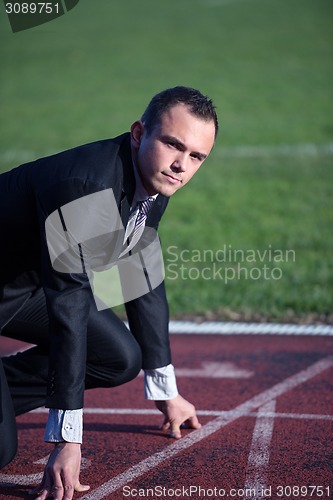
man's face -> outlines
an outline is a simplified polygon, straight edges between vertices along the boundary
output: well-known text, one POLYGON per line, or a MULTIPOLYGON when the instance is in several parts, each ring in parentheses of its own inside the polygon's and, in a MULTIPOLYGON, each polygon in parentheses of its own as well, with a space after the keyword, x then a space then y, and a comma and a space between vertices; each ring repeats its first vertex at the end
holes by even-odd
POLYGON ((160 123, 155 126, 148 136, 142 121, 135 122, 131 128, 131 141, 133 156, 144 186, 149 195, 162 194, 169 197, 186 184, 197 171, 213 147, 215 138, 215 125, 213 120, 208 122, 191 114, 187 106, 182 104, 177 104, 162 115, 160 123))

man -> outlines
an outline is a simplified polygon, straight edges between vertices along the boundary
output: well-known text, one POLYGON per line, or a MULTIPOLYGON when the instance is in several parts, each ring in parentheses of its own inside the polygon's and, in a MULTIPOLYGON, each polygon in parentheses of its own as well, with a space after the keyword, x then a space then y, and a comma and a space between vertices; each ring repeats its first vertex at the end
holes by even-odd
POLYGON ((91 286, 90 268, 116 253, 120 259, 136 256, 136 246, 145 238, 144 226, 157 229, 170 197, 191 179, 213 148, 218 128, 217 116, 212 101, 196 90, 186 87, 175 87, 161 92, 152 99, 142 117, 131 126, 130 132, 113 139, 96 142, 21 166, 0 176, 0 226, 4 241, 0 249, 0 327, 3 335, 35 344, 30 350, 2 359, 0 423, 1 467, 9 462, 16 452, 16 436, 14 416, 44 405, 50 409, 44 440, 55 444, 46 467, 42 483, 35 490, 39 500, 54 496, 55 500, 72 498, 74 492, 89 489, 79 483, 81 452, 83 395, 86 388, 113 387, 133 379, 143 367, 146 397, 153 400, 164 416, 163 428, 175 438, 181 438, 180 427, 185 424, 192 428, 200 428, 194 406, 178 394, 170 351, 168 329, 168 308, 163 281, 130 300, 124 299, 130 329, 108 308, 98 309, 91 286), (120 236, 117 223, 110 234, 95 237, 96 223, 108 227, 110 214, 100 212, 90 201, 103 199, 110 192, 116 213, 111 222, 120 217, 125 231, 120 236), (59 241, 65 242, 66 252, 59 251, 59 241), (76 213, 74 225, 72 213, 68 214, 68 206, 76 213), (94 237, 79 238, 82 231, 94 237), (56 260, 61 253, 60 264, 56 260))

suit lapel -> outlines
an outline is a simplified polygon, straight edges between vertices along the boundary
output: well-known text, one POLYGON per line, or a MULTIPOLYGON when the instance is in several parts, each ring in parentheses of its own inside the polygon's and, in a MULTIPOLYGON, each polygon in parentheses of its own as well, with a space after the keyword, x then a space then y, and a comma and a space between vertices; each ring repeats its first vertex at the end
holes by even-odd
POLYGON ((125 229, 129 218, 131 204, 134 196, 135 190, 135 178, 134 174, 130 143, 130 135, 128 134, 121 146, 119 153, 119 158, 122 164, 123 173, 123 177, 122 196, 120 207, 120 211, 121 219, 125 229))
POLYGON ((124 227, 124 229, 126 228, 129 217, 130 211, 130 207, 127 196, 125 195, 121 201, 120 212, 122 223, 124 227))

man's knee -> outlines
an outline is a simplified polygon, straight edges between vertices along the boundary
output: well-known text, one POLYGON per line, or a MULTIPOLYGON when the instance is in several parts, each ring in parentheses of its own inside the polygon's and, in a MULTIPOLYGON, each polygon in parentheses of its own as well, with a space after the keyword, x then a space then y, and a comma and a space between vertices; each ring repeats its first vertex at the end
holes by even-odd
POLYGON ((131 347, 125 354, 123 361, 123 365, 120 370, 123 374, 124 378, 126 382, 134 379, 139 373, 142 367, 142 359, 141 350, 138 344, 134 343, 131 347))
POLYGON ((103 361, 97 363, 95 362, 88 362, 86 374, 86 388, 103 387, 115 387, 126 383, 134 379, 140 372, 142 365, 142 359, 141 350, 138 344, 133 342, 131 345, 127 345, 127 349, 121 352, 115 357, 111 354, 109 358, 105 354, 103 361))

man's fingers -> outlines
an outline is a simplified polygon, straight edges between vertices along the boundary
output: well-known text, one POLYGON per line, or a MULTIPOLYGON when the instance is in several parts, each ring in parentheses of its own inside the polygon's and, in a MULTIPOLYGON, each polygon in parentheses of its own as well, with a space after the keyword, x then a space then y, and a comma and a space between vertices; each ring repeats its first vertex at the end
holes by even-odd
POLYGON ((43 489, 43 490, 36 498, 36 500, 45 500, 51 496, 51 492, 47 489, 43 489))
POLYGON ((43 477, 41 483, 39 483, 36 487, 29 491, 28 492, 29 495, 36 495, 43 490, 46 483, 46 474, 44 471, 43 477))
POLYGON ((189 428, 196 429, 200 429, 201 427, 201 425, 196 415, 195 415, 191 417, 187 420, 188 429, 189 428))
MULTIPOLYGON (((80 489, 81 485, 79 481, 78 476, 76 476, 77 480, 73 480, 73 474, 71 470, 64 470, 63 473, 62 481, 63 487, 63 496, 59 496, 54 495, 54 500, 72 500, 74 493, 75 490, 78 491, 86 491, 83 489, 81 490, 76 490, 77 487, 80 489)), ((57 483, 57 487, 58 485, 60 483, 57 483)), ((60 492, 60 488, 59 486, 59 490, 60 492)))
POLYGON ((74 488, 76 492, 82 492, 86 491, 90 489, 90 486, 88 485, 83 485, 79 482, 78 482, 75 487, 76 488, 74 488))
POLYGON ((164 421, 161 427, 161 428, 163 431, 167 431, 170 427, 170 422, 166 416, 164 419, 164 421))
POLYGON ((156 406, 164 415, 164 422, 161 428, 165 431, 169 430, 170 436, 176 439, 181 438, 181 428, 201 429, 201 425, 198 420, 194 406, 183 398, 183 397, 179 395, 170 400, 160 401, 156 401, 156 406))
POLYGON ((172 437, 176 439, 180 439, 181 437, 180 425, 175 422, 171 422, 170 429, 170 437, 172 437))
POLYGON ((42 488, 41 486, 38 486, 31 490, 27 493, 32 496, 38 495, 36 498, 44 500, 46 497, 47 499, 48 491, 46 488, 42 488))
POLYGON ((200 429, 201 425, 196 415, 194 416, 189 418, 183 423, 179 426, 176 422, 172 422, 170 426, 171 430, 170 431, 170 436, 176 439, 182 438, 181 437, 181 429, 200 429))
POLYGON ((44 472, 44 475, 41 483, 33 489, 34 490, 29 491, 29 495, 37 495, 36 500, 44 500, 48 498, 51 494, 51 484, 49 480, 47 472, 44 472))
MULTIPOLYGON (((40 500, 44 500, 51 496, 51 487, 49 486, 47 487, 42 484, 44 483, 41 483, 33 489, 29 491, 29 495, 33 496, 35 495, 39 495, 36 499, 40 500)), ((87 491, 90 489, 90 485, 82 485, 78 480, 78 482, 74 488, 74 491, 78 492, 82 492, 87 491)), ((60 493, 62 493, 64 489, 62 485, 61 484, 61 488, 52 488, 54 495, 60 493)), ((69 491, 66 492, 67 496, 64 497, 65 499, 69 498, 73 498, 72 497, 68 497, 69 491)), ((54 498, 58 498, 57 496, 54 496, 54 498)))
POLYGON ((36 493, 38 495, 36 498, 36 500, 45 500, 51 496, 51 489, 49 486, 45 486, 45 487, 41 489, 39 488, 36 493))
MULTIPOLYGON (((72 491, 72 495, 68 497, 66 489, 68 489, 68 487, 66 488, 60 476, 60 474, 55 474, 53 478, 53 488, 52 486, 51 492, 53 495, 54 500, 58 500, 67 499, 71 500, 73 495, 73 488, 72 491)), ((44 500, 44 497, 42 497, 43 499, 44 500)))
POLYGON ((166 431, 170 430, 170 436, 177 439, 181 437, 180 426, 175 422, 170 422, 166 417, 161 427, 162 431, 166 431))

